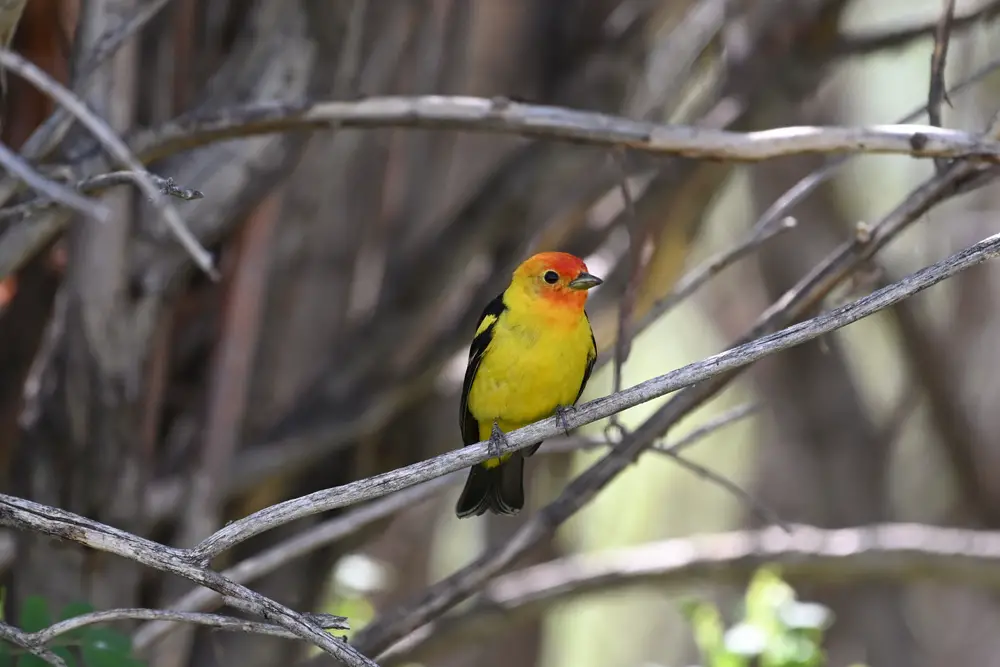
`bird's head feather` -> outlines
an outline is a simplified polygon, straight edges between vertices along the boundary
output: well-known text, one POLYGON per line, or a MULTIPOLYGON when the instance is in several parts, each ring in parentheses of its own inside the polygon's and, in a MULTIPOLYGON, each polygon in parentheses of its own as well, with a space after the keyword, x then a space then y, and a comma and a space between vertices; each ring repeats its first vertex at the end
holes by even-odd
POLYGON ((509 306, 513 304, 535 306, 543 305, 547 308, 579 314, 583 311, 589 289, 601 284, 602 280, 590 274, 583 260, 571 254, 562 252, 542 252, 529 257, 515 270, 505 298, 509 306))

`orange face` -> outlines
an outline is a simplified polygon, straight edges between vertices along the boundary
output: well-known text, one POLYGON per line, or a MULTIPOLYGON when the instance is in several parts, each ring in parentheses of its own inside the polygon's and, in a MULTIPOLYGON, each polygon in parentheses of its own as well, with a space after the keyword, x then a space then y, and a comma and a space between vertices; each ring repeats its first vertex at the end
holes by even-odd
POLYGON ((602 280, 590 274, 583 260, 571 254, 560 252, 543 252, 528 258, 514 271, 514 281, 523 283, 528 290, 554 304, 580 309, 584 307, 589 289, 601 284, 602 280))

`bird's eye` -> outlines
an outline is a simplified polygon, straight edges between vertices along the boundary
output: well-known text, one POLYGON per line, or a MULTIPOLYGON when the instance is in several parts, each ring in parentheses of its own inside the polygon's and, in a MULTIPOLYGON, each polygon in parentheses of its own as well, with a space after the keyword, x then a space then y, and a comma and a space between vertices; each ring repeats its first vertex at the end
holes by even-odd
POLYGON ((550 270, 546 271, 543 277, 546 282, 550 284, 555 284, 559 279, 559 275, 554 271, 550 270))

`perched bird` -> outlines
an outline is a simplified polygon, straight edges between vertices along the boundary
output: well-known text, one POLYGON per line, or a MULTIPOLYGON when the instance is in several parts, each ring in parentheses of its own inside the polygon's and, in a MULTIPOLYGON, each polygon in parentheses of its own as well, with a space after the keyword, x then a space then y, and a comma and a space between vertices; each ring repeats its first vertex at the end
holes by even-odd
MULTIPOLYGON (((588 291, 603 281, 589 273, 582 259, 563 252, 543 252, 526 259, 514 272, 508 288, 488 304, 481 315, 469 355, 460 404, 461 433, 466 446, 488 439, 494 453, 507 442, 504 434, 554 414, 562 415, 576 404, 591 374, 596 360, 596 343, 585 309, 588 291)), ((533 455, 541 441, 512 454, 507 453, 472 467, 455 510, 459 518, 482 515, 488 510, 496 514, 516 514, 524 505, 523 476, 524 458, 533 455)))

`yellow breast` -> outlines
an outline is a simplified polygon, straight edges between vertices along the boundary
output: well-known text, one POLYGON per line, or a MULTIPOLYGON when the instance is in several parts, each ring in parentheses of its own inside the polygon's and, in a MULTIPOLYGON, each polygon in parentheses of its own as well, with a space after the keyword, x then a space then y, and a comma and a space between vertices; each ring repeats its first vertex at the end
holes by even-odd
POLYGON ((480 425, 480 438, 488 439, 493 422, 497 421, 501 429, 507 432, 552 415, 558 406, 571 406, 577 397, 593 347, 590 326, 584 314, 570 322, 539 322, 536 317, 521 317, 508 310, 500 316, 469 393, 468 408, 480 425))

